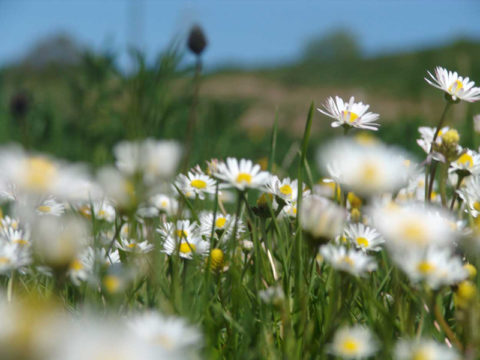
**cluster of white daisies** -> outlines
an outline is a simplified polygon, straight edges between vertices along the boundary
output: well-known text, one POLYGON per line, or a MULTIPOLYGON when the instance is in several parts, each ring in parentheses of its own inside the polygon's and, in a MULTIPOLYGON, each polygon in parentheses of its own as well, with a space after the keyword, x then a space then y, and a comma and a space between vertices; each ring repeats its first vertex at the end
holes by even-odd
MULTIPOLYGON (((197 261, 202 268, 207 262, 216 271, 228 271, 229 248, 240 246, 245 252, 252 248, 244 218, 245 208, 239 206, 236 214, 226 212, 224 203, 247 201, 249 189, 261 193, 257 205, 264 216, 295 223, 300 202, 300 222, 306 237, 319 250, 318 259, 337 270, 358 277, 367 277, 378 269, 376 253, 385 249, 391 259, 408 277, 414 286, 427 286, 435 291, 454 284, 460 289, 475 289, 469 279, 475 276, 474 269, 460 251, 460 244, 466 239, 475 241, 480 235, 480 156, 477 151, 461 147, 459 133, 454 128, 444 126, 437 128, 421 127, 418 143, 426 153, 428 172, 400 149, 388 146, 365 133, 336 140, 320 149, 317 157, 320 168, 327 176, 311 188, 288 178, 280 179, 249 160, 229 158, 225 161, 211 160, 204 171, 198 165, 185 174, 175 175, 182 153, 180 145, 172 141, 147 140, 121 143, 114 148, 115 165, 102 168, 93 176, 85 166, 66 163, 45 155, 28 153, 15 145, 0 149, 0 195, 5 213, 0 218, 0 274, 12 279, 15 274, 54 277, 59 281, 65 274, 75 286, 87 285, 98 291, 120 293, 136 276, 149 269, 145 264, 152 253, 162 253, 189 261, 207 258, 211 261, 197 261), (435 166, 443 177, 435 181, 435 166)), ((170 323, 157 313, 138 316, 125 327, 112 322, 97 323, 93 320, 74 325, 73 332, 87 329, 83 345, 70 339, 59 352, 63 359, 76 358, 70 353, 78 350, 88 358, 94 358, 94 348, 103 349, 96 339, 125 354, 137 350, 148 360, 151 348, 127 346, 143 338, 165 351, 176 350, 178 341, 169 329, 181 327, 187 347, 198 347, 200 335, 192 329, 186 330, 174 320, 170 323), (134 329, 138 339, 125 330, 134 329)), ((350 98, 349 102, 331 97, 320 112, 334 119, 332 126, 350 129, 377 130, 379 114, 368 112, 369 106, 350 98)), ((328 351, 345 358, 369 357, 379 348, 373 336, 366 327, 357 326, 338 330, 328 351)), ((468 79, 438 67, 428 83, 445 91, 449 103, 480 100, 480 90, 468 79)), ((395 349, 396 359, 455 359, 455 352, 429 340, 401 340, 395 349)), ((284 296, 281 288, 271 287, 258 294, 265 301, 284 296)), ((0 342, 10 337, 0 331, 0 342)), ((9 316, 20 316, 13 311, 9 316)))

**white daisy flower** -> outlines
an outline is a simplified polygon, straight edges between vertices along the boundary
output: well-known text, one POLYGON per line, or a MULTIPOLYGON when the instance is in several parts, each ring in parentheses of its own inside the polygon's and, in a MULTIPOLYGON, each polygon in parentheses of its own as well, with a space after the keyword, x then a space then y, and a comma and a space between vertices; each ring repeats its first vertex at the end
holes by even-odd
POLYGON ((224 181, 239 190, 243 191, 249 188, 254 188, 259 189, 265 185, 269 178, 269 174, 265 171, 261 171, 260 165, 256 164, 254 165, 251 160, 242 159, 239 161, 234 158, 227 158, 225 162, 218 163, 214 176, 219 179, 224 181))
POLYGON ((374 259, 366 254, 362 251, 358 251, 352 248, 348 249, 343 246, 337 246, 330 244, 320 247, 320 253, 327 262, 335 269, 347 272, 355 276, 363 276, 370 272, 376 270, 377 266, 374 259))
POLYGON ((449 248, 441 248, 433 246, 421 251, 413 249, 395 253, 393 257, 396 262, 408 276, 412 282, 416 283, 424 281, 433 289, 437 289, 445 285, 455 285, 468 277, 468 271, 464 268, 460 258, 453 255, 449 248))
POLYGON ((460 76, 455 72, 449 71, 441 67, 435 67, 435 75, 429 72, 430 79, 426 78, 425 79, 429 84, 443 91, 452 97, 452 101, 463 100, 469 102, 474 102, 480 100, 480 87, 474 87, 475 83, 468 78, 469 77, 464 78, 460 76))
POLYGON ((344 359, 358 359, 370 357, 377 351, 378 346, 376 341, 368 328, 358 325, 351 327, 343 327, 336 331, 332 342, 329 347, 329 352, 344 359))
POLYGON ((138 174, 142 175, 143 179, 146 184, 151 184, 160 179, 169 179, 174 175, 181 157, 181 147, 176 141, 159 141, 151 139, 147 139, 140 142, 129 142, 125 141, 121 142, 114 147, 114 153, 116 160, 116 165, 119 170, 126 175, 131 176, 138 174))
POLYGON ((449 244, 453 244, 456 237, 455 229, 451 225, 455 222, 448 213, 440 212, 440 209, 421 203, 412 203, 401 206, 391 203, 385 205, 381 204, 372 207, 369 213, 373 221, 375 227, 383 236, 389 249, 395 251, 399 249, 409 248, 422 249, 435 244, 440 245, 449 244))
MULTIPOLYGON (((298 182, 296 179, 292 180, 288 177, 282 180, 279 179, 276 175, 272 175, 267 183, 266 182, 265 189, 266 191, 285 201, 292 202, 296 202, 298 195, 298 182)), ((305 196, 310 192, 305 190, 305 184, 303 184, 302 194, 305 196)))
POLYGON ((105 197, 112 200, 116 206, 125 207, 127 208, 136 203, 137 200, 136 195, 135 186, 128 176, 126 176, 115 168, 107 166, 100 169, 97 175, 99 184, 100 184, 103 190, 105 197))
POLYGON ((94 261, 94 252, 93 248, 89 247, 70 263, 69 267, 68 274, 73 284, 77 286, 88 279, 92 272, 95 264, 94 261))
POLYGON ((169 255, 173 255, 178 251, 179 257, 187 259, 192 259, 194 254, 204 256, 208 255, 209 247, 210 247, 209 242, 203 240, 199 237, 190 237, 187 241, 187 238, 176 239, 172 237, 167 237, 163 243, 163 247, 161 251, 169 255))
POLYGON ((356 247, 363 250, 378 251, 382 250, 380 245, 384 243, 384 240, 378 232, 373 228, 360 223, 355 224, 351 224, 344 230, 346 236, 351 242, 356 247))
POLYGON ((342 232, 346 217, 346 213, 345 210, 334 203, 326 199, 316 195, 312 195, 307 197, 306 197, 302 203, 301 214, 302 212, 301 223, 303 230, 315 239, 320 240, 325 240, 332 239, 342 232))
MULTIPOLYGON (((229 239, 233 231, 235 224, 235 216, 228 214, 224 214, 217 212, 215 218, 214 231, 214 235, 217 234, 220 238, 225 240, 229 239)), ((199 219, 200 225, 199 229, 199 233, 204 236, 208 237, 211 235, 214 218, 213 212, 201 212, 199 219)), ((242 220, 238 218, 237 225, 237 237, 245 231, 245 226, 242 220)))
POLYGON ((480 174, 480 154, 470 149, 466 149, 458 158, 457 160, 453 161, 450 165, 449 172, 456 172, 457 174, 466 176, 471 175, 476 175, 480 174))
POLYGON ((285 216, 291 218, 296 218, 297 214, 297 202, 286 202, 285 206, 283 207, 281 213, 280 212, 279 216, 285 216))
POLYGON ((328 146, 320 150, 318 159, 321 167, 328 172, 330 177, 340 184, 344 189, 350 190, 357 194, 365 196, 394 192, 406 184, 412 171, 406 155, 401 151, 395 148, 388 147, 379 143, 372 145, 365 146, 351 140, 343 139, 335 141, 328 146))
POLYGON ((44 201, 39 205, 36 208, 36 213, 39 215, 48 215, 59 216, 63 215, 65 211, 65 207, 63 203, 61 203, 57 202, 54 198, 48 198, 48 199, 44 201))
POLYGON ((195 198, 197 195, 202 201, 205 197, 205 194, 214 194, 216 190, 216 183, 214 179, 205 174, 201 170, 197 169, 193 172, 189 172, 186 176, 182 174, 179 174, 175 183, 178 188, 186 197, 191 198, 195 198))
POLYGON ((415 339, 413 340, 399 340, 395 346, 394 355, 394 360, 417 360, 415 359, 424 360, 460 360, 460 356, 452 349, 445 345, 429 339, 415 339))
POLYGON ((259 291, 259 296, 262 301, 268 304, 273 304, 277 303, 285 298, 285 295, 281 286, 279 285, 275 285, 277 286, 271 286, 266 289, 262 290, 259 291))
POLYGON ((475 218, 480 215, 480 176, 474 176, 466 179, 462 188, 457 191, 460 198, 465 202, 466 206, 466 210, 475 218))
POLYGON ((24 250, 16 244, 10 243, 4 243, 0 245, 0 273, 3 274, 9 273, 10 271, 20 269, 30 264, 32 260, 29 252, 24 250))
POLYGON ((160 226, 157 231, 164 240, 170 237, 178 240, 183 239, 189 240, 193 238, 199 237, 198 228, 197 224, 188 220, 177 220, 176 224, 169 222, 165 223, 160 226))
POLYGON ((154 311, 150 311, 142 314, 135 315, 128 320, 128 326, 134 334, 144 341, 150 346, 160 349, 165 358, 177 359, 190 358, 187 354, 191 356, 199 349, 202 344, 202 337, 199 331, 194 327, 187 324, 183 319, 176 317, 166 317, 154 311))
POLYGON ((379 114, 368 112, 369 106, 361 102, 355 103, 355 100, 353 96, 350 98, 348 103, 344 102, 345 101, 336 95, 335 99, 329 97, 324 107, 325 110, 317 108, 318 111, 327 116, 336 120, 330 124, 333 128, 341 126, 348 127, 352 127, 369 130, 377 130, 380 125, 374 122, 379 119, 379 114))
POLYGON ((154 249, 154 245, 150 243, 146 240, 142 241, 138 241, 135 239, 120 237, 120 239, 115 241, 115 246, 120 250, 131 253, 144 254, 148 253, 154 249))
POLYGON ((172 215, 176 213, 178 209, 178 204, 177 200, 173 197, 169 196, 165 194, 157 194, 153 196, 152 196, 150 200, 150 203, 158 209, 159 211, 164 212, 168 215, 172 215))

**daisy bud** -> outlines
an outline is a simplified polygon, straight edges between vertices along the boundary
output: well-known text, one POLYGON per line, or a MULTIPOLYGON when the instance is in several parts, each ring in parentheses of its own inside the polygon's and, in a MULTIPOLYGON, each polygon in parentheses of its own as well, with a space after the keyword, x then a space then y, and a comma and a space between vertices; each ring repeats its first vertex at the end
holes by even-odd
POLYGON ((210 266, 212 270, 217 271, 221 270, 223 268, 224 262, 224 254, 222 250, 218 248, 213 248, 210 254, 210 266))
POLYGON ((466 271, 467 269, 469 279, 472 280, 476 277, 477 273, 477 270, 475 266, 469 263, 468 263, 463 266, 466 271))
POLYGON ((201 55, 207 45, 207 40, 203 30, 200 26, 196 25, 194 25, 191 29, 188 38, 187 45, 191 52, 198 56, 201 55))
POLYGON ((476 286, 470 281, 466 281, 459 283, 456 291, 454 295, 454 301, 456 306, 463 308, 467 307, 475 299, 477 291, 476 286))
POLYGON ((30 106, 30 101, 29 97, 26 92, 20 91, 13 96, 10 101, 10 111, 13 117, 18 118, 22 118, 26 115, 29 110, 30 106))

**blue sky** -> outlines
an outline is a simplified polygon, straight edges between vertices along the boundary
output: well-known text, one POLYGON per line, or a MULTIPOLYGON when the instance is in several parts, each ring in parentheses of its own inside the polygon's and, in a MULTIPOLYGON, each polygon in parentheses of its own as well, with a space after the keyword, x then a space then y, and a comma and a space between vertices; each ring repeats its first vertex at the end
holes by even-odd
POLYGON ((108 47, 122 53, 132 41, 141 46, 151 58, 165 47, 174 36, 182 33, 190 24, 197 22, 203 25, 209 38, 209 45, 204 61, 211 66, 231 62, 248 65, 285 62, 295 59, 305 42, 314 35, 322 34, 337 28, 348 28, 356 34, 365 53, 369 55, 419 48, 443 43, 459 36, 466 36, 480 40, 480 1, 445 1, 439 0, 397 1, 379 0, 348 1, 344 0, 328 1, 245 0, 241 1, 225 0, 200 0, 194 1, 168 0, 0 0, 0 65, 13 61, 18 58, 39 39, 57 31, 63 31, 71 34, 82 43, 98 49, 108 47))

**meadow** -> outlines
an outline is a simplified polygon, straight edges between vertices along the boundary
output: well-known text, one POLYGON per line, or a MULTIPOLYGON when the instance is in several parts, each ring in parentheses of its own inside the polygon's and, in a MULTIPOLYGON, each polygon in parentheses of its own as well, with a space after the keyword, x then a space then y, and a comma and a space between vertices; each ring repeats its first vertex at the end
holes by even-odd
POLYGON ((478 359, 480 351, 480 304, 477 269, 480 264, 480 155, 478 151, 480 83, 480 45, 465 40, 431 50, 371 58, 303 60, 295 64, 249 70, 234 68, 201 71, 202 35, 197 33, 188 56, 183 44, 175 43, 150 64, 141 53, 131 52, 136 68, 127 74, 116 64, 116 54, 84 52, 75 64, 51 64, 38 68, 27 62, 0 69, 0 287, 0 358, 6 359, 378 359, 419 360, 478 359))

